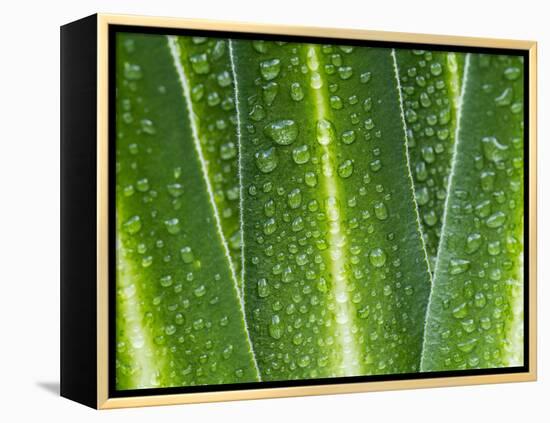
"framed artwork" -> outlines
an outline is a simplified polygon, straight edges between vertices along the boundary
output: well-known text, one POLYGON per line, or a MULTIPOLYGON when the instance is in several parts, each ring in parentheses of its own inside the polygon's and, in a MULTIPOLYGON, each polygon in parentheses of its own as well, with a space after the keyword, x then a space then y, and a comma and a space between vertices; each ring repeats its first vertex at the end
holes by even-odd
POLYGON ((61 27, 62 168, 61 395, 96 408, 103 408, 536 380, 536 42, 333 29, 258 25, 162 18, 95 15, 61 27))

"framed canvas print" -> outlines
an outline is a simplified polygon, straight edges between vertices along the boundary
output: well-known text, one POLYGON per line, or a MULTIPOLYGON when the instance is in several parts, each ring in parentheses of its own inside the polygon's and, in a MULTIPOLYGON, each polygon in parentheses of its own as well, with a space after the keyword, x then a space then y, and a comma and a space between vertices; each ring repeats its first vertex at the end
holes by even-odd
POLYGON ((61 394, 94 408, 104 408, 536 380, 536 43, 530 42, 336 29, 258 25, 162 18, 94 15, 61 27, 61 244, 61 394))

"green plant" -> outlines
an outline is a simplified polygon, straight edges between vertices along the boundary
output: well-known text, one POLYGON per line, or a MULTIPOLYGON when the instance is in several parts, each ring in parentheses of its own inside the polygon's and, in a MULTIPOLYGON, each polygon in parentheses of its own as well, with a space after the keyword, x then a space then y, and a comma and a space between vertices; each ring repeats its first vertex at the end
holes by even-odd
POLYGON ((210 178, 197 134, 196 122, 190 109, 165 37, 146 35, 119 35, 117 46, 117 152, 116 185, 117 207, 117 385, 120 389, 226 383, 257 380, 258 375, 246 330, 236 275, 230 261, 228 244, 223 234, 210 178))
POLYGON ((422 337, 422 326, 430 283, 407 162, 406 146, 394 60, 391 50, 287 43, 232 41, 239 104, 242 174, 244 276, 245 300, 249 326, 263 379, 283 379, 408 372, 417 371, 422 337), (270 90, 276 95, 265 98, 265 90, 270 90))
POLYGON ((523 60, 518 57, 467 54, 464 78, 449 185, 444 214, 441 239, 434 271, 434 282, 426 323, 422 370, 433 370, 516 366, 523 364, 523 79, 523 60))
POLYGON ((120 389, 331 377, 506 366, 521 364, 522 333, 523 145, 523 65, 519 57, 280 42, 122 34, 117 41, 117 205, 117 385, 120 389))

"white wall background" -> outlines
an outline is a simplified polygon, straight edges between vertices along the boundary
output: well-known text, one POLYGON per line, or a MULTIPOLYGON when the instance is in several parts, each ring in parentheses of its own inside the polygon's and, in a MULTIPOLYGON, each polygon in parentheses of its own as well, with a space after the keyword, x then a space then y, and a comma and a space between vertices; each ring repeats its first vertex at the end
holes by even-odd
POLYGON ((78 421, 148 421, 168 419, 184 422, 237 421, 289 422, 337 420, 399 422, 476 422, 549 421, 550 370, 547 359, 549 352, 549 294, 545 279, 550 263, 545 257, 550 255, 548 214, 550 210, 549 199, 544 193, 550 185, 550 173, 545 163, 550 160, 548 147, 550 100, 546 76, 550 74, 550 32, 545 1, 415 0, 389 1, 349 0, 317 1, 281 0, 257 1, 233 0, 117 0, 38 1, 19 0, 2 2, 0 32, 0 276, 0 420, 8 422, 36 419, 78 421), (539 44, 539 188, 539 292, 539 382, 531 383, 421 390, 164 407, 96 412, 57 396, 59 368, 59 287, 59 25, 96 12, 107 12, 289 24, 538 40, 539 44))

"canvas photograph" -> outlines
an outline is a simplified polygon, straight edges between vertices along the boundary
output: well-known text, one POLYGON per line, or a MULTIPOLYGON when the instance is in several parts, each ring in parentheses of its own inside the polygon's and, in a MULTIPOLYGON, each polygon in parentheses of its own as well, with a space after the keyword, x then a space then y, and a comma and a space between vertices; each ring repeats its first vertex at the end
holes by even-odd
POLYGON ((400 43, 194 31, 142 31, 129 29, 112 33, 111 128, 112 251, 110 359, 113 392, 179 388, 288 386, 297 384, 389 380, 430 375, 466 375, 523 369, 526 363, 525 319, 526 177, 526 57, 514 50, 423 46, 400 43))

